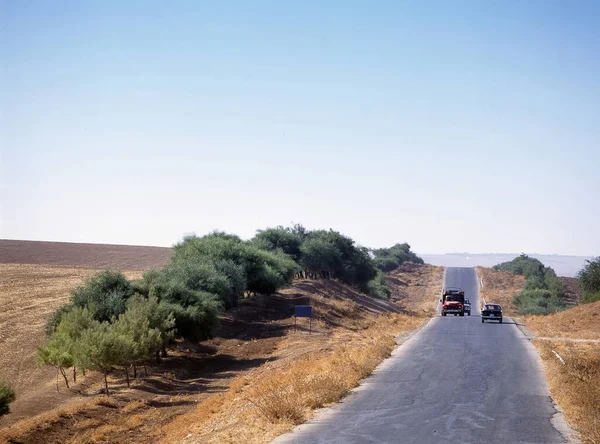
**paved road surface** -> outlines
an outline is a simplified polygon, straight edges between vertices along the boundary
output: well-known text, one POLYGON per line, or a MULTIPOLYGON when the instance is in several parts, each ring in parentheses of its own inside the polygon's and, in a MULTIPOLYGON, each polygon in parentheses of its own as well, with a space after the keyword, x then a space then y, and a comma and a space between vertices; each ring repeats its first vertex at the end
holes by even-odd
POLYGON ((462 287, 472 302, 473 312, 472 317, 436 317, 400 347, 354 392, 342 403, 332 408, 322 410, 312 421, 277 439, 275 443, 558 443, 566 442, 569 430, 553 404, 544 381, 540 363, 534 348, 508 318, 503 324, 491 323, 482 324, 478 315, 479 299, 479 287, 476 272, 471 268, 447 268, 445 276, 445 285, 462 287), (563 430, 564 436, 555 426, 563 430))

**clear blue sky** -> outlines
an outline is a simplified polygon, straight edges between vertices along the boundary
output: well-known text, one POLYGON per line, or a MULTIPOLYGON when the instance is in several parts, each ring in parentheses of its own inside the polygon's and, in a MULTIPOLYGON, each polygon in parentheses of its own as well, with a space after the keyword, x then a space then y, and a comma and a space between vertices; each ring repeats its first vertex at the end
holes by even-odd
POLYGON ((600 2, 590 1, 375 1, 231 2, 0 1, 0 238, 157 245, 171 245, 186 233, 220 229, 250 238, 257 228, 299 222, 310 228, 334 228, 374 248, 407 240, 417 252, 516 252, 600 255, 600 2))

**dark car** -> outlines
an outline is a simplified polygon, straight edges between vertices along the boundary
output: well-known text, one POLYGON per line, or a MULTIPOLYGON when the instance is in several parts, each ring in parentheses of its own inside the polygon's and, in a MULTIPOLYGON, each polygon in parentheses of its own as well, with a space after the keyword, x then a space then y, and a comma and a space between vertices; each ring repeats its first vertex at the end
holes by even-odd
POLYGON ((481 317, 482 323, 488 320, 496 320, 500 323, 502 323, 502 318, 503 318, 501 305, 497 304, 484 304, 483 308, 481 312, 481 317))
POLYGON ((471 304, 469 299, 467 298, 465 298, 464 303, 464 312, 470 316, 471 314, 471 304))

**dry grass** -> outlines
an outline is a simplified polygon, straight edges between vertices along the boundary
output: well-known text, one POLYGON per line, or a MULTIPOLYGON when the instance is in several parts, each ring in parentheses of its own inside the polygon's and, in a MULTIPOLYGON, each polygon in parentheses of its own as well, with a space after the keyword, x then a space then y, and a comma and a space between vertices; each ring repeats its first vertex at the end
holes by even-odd
POLYGON ((600 301, 593 303, 579 305, 561 312, 545 316, 523 316, 519 319, 525 323, 538 337, 555 337, 579 339, 600 339, 600 301))
POLYGON ((7 442, 22 442, 24 436, 26 436, 33 430, 43 431, 51 428, 65 418, 71 418, 82 412, 92 410, 98 405, 94 400, 90 401, 86 401, 69 404, 68 406, 48 411, 28 419, 20 421, 0 430, 0 443, 7 442))
POLYGON ((435 314, 438 298, 443 286, 443 279, 444 267, 406 263, 389 274, 388 279, 392 292, 390 300, 409 312, 420 315, 431 316, 435 314))
POLYGON ((146 405, 143 401, 138 400, 134 400, 129 402, 121 409, 121 413, 122 413, 126 414, 143 408, 147 406, 146 405))
POLYGON ((540 352, 544 365, 545 373, 549 384, 552 397, 557 401, 571 425, 580 431, 584 443, 593 444, 600 444, 600 345, 560 343, 545 341, 535 341, 540 352), (565 360, 564 366, 554 354, 553 349, 565 360))
POLYGON ((299 357, 281 362, 269 363, 233 382, 228 392, 210 397, 190 412, 178 418, 172 423, 162 429, 164 443, 169 443, 184 439, 189 433, 193 435, 184 442, 205 443, 265 443, 311 417, 316 409, 338 401, 370 373, 393 349, 395 335, 402 331, 414 329, 423 323, 425 319, 396 314, 387 314, 371 320, 371 325, 361 331, 336 335, 328 339, 328 351, 306 353, 299 357))
POLYGON ((518 313, 518 307, 511 302, 513 296, 524 288, 525 281, 524 277, 505 271, 497 271, 489 268, 481 267, 475 267, 479 276, 483 281, 483 286, 480 291, 481 297, 481 303, 497 303, 501 305, 504 313, 510 316, 518 313))

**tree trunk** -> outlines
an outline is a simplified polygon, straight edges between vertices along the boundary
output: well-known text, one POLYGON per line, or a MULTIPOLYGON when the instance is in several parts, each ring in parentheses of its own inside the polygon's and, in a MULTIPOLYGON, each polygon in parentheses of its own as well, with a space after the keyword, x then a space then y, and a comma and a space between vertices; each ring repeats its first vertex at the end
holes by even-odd
POLYGON ((137 367, 134 363, 133 368, 133 376, 136 381, 137 381, 137 367))
POLYGON ((73 382, 76 383, 77 383, 76 367, 73 367, 73 382))
POLYGON ((127 365, 125 365, 126 379, 127 384, 128 388, 130 388, 130 384, 129 371, 129 366, 127 365))
POLYGON ((159 365, 160 365, 160 353, 157 349, 156 354, 156 364, 159 365))
POLYGON ((68 378, 65 371, 62 367, 59 367, 59 369, 65 381, 66 387, 69 388, 69 385, 68 378))
POLYGON ((147 368, 144 364, 144 372, 146 377, 148 377, 147 368))
POLYGON ((107 380, 107 373, 105 370, 104 374, 105 390, 106 395, 109 396, 109 392, 107 380))
POLYGON ((83 370, 82 368, 82 373, 84 377, 86 376, 86 372, 85 367, 83 370))
POLYGON ((163 345, 161 349, 161 355, 163 358, 167 357, 167 351, 165 345, 163 345))

